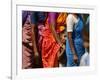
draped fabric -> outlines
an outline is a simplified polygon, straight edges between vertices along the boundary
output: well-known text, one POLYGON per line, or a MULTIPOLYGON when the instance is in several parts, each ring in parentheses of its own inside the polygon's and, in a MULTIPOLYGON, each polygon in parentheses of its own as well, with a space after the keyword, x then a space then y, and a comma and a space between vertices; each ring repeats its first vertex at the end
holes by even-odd
POLYGON ((57 32, 57 28, 60 29, 57 27, 64 26, 64 27, 63 31, 65 28, 64 24, 65 25, 66 24, 66 20, 67 14, 65 13, 59 13, 61 14, 53 13, 52 12, 48 14, 48 18, 45 25, 45 28, 42 34, 43 38, 42 43, 42 57, 43 67, 57 67, 58 65, 58 60, 57 56, 60 49, 60 47, 58 43, 56 41, 50 29, 50 25, 54 24, 57 26, 55 28, 57 32))
POLYGON ((29 23, 30 22, 29 17, 30 19, 30 15, 26 15, 28 16, 24 19, 26 21, 23 23, 22 32, 22 67, 23 69, 32 68, 33 66, 33 57, 30 56, 33 56, 32 44, 31 35, 31 25, 27 23, 29 23))
POLYGON ((66 51, 67 59, 67 63, 66 63, 68 67, 77 66, 79 66, 81 57, 84 53, 85 51, 85 49, 83 45, 82 31, 83 29, 83 22, 80 17, 79 19, 78 17, 78 22, 75 24, 72 34, 73 43, 75 48, 76 53, 78 57, 78 63, 76 63, 78 64, 74 63, 73 56, 73 54, 70 47, 69 41, 67 38, 66 43, 66 51))
POLYGON ((57 67, 58 65, 58 61, 57 54, 60 48, 59 44, 56 42, 54 37, 52 33, 51 33, 49 21, 49 18, 48 18, 45 25, 45 28, 42 35, 43 36, 42 45, 42 57, 43 67, 57 67))
MULTIPOLYGON (((35 12, 23 11, 22 15, 23 13, 22 19, 23 23, 22 32, 22 40, 23 38, 22 45, 22 67, 23 69, 30 68, 35 68, 42 67, 41 61, 40 59, 40 63, 38 66, 36 62, 35 64, 34 58, 34 54, 33 47, 34 47, 32 43, 32 27, 30 23, 34 24, 35 26, 36 26, 34 32, 35 30, 36 41, 36 45, 38 42, 37 42, 40 31, 40 27, 38 32, 37 28, 38 28, 36 25, 37 23, 41 22, 41 23, 45 20, 45 16, 43 12, 35 12)), ((42 41, 38 41, 40 42, 42 41)), ((40 47, 39 49, 41 49, 40 47)), ((40 56, 40 53, 39 54, 40 56)))
POLYGON ((66 21, 67 13, 61 13, 58 15, 57 22, 59 24, 61 24, 65 25, 66 23, 66 21))
POLYGON ((59 13, 58 17, 57 18, 57 22, 56 20, 57 25, 56 29, 57 33, 59 33, 63 31, 64 30, 65 30, 66 23, 67 13, 59 13))
POLYGON ((31 23, 36 25, 37 27, 35 28, 38 28, 37 32, 37 34, 35 30, 36 36, 36 41, 38 48, 39 55, 42 56, 42 61, 43 67, 57 67, 58 65, 58 58, 57 56, 60 49, 60 47, 58 43, 56 41, 54 37, 52 32, 51 31, 50 26, 53 24, 55 24, 56 28, 55 26, 56 32, 58 27, 59 31, 61 30, 61 31, 65 29, 64 27, 62 28, 60 28, 60 26, 64 26, 65 25, 66 17, 66 13, 53 13, 55 12, 48 13, 48 16, 44 16, 46 15, 42 12, 23 12, 23 22, 24 20, 23 25, 24 25, 23 30, 23 37, 22 35, 23 39, 23 43, 24 43, 26 44, 22 44, 22 51, 23 55, 22 60, 22 65, 23 69, 27 68, 31 68, 36 67, 35 63, 34 62, 33 54, 34 54, 33 50, 32 46, 33 48, 32 41, 32 35, 31 33, 32 29, 30 24, 28 23, 32 22, 31 23), (26 22, 28 24, 25 24, 25 20, 26 22), (45 21, 46 18, 46 23, 45 21), (31 16, 28 16, 29 15, 31 16))

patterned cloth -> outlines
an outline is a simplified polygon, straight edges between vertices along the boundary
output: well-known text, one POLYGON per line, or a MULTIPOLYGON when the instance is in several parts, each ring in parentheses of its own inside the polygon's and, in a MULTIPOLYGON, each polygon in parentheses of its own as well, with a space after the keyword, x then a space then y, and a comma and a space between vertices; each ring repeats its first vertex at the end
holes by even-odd
POLYGON ((23 69, 32 68, 33 67, 32 64, 33 57, 30 56, 33 56, 32 44, 31 35, 31 25, 29 24, 30 20, 29 21, 30 16, 28 14, 26 21, 23 26, 22 29, 22 67, 23 69))

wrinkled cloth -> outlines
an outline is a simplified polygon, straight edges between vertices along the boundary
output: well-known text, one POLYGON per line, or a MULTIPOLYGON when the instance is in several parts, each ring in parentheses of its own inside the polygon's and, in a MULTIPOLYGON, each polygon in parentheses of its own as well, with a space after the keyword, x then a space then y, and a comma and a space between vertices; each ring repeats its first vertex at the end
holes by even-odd
POLYGON ((56 21, 57 26, 56 29, 57 33, 60 33, 65 30, 66 26, 66 21, 67 13, 59 13, 59 14, 56 21))
POLYGON ((30 56, 33 56, 32 44, 31 35, 31 28, 30 24, 26 23, 29 19, 29 14, 27 18, 26 20, 27 20, 24 24, 22 28, 22 67, 23 69, 32 68, 33 66, 32 67, 32 62, 33 58, 30 56))
POLYGON ((23 11, 22 14, 22 20, 23 24, 22 31, 22 67, 23 69, 30 68, 38 68, 42 67, 41 58, 40 60, 41 57, 40 52, 41 54, 41 35, 40 37, 41 33, 41 28, 37 26, 42 26, 38 24, 41 23, 43 23, 46 17, 44 13, 45 12, 34 12, 30 11, 32 12, 27 11, 23 11), (32 29, 31 24, 34 24, 35 26, 35 30, 36 42, 37 46, 36 44, 37 48, 38 48, 39 45, 39 57, 40 55, 39 61, 40 61, 39 64, 36 63, 34 58, 34 54, 32 40, 32 29))
POLYGON ((81 18, 77 18, 80 19, 78 21, 74 26, 73 32, 72 33, 72 37, 75 50, 78 57, 78 63, 76 63, 78 64, 74 63, 73 56, 73 54, 70 47, 69 41, 67 38, 66 43, 66 50, 67 60, 67 64, 66 62, 67 65, 66 66, 70 67, 75 66, 79 66, 81 57, 85 52, 85 48, 83 46, 83 40, 82 36, 83 24, 83 20, 82 22, 81 18))
MULTIPOLYGON (((42 59, 43 67, 57 67, 58 65, 58 61, 57 54, 60 48, 59 44, 56 42, 54 37, 50 29, 50 20, 49 19, 51 18, 48 18, 45 25, 45 28, 42 33, 42 38, 43 36, 42 43, 42 59)), ((52 13, 48 16, 53 15, 53 16, 50 16, 54 18, 54 17, 55 14, 52 13)), ((52 21, 53 21, 53 20, 52 19, 52 21)))
POLYGON ((80 64, 80 66, 89 66, 90 62, 89 59, 90 61, 89 53, 87 52, 85 52, 81 59, 80 64))

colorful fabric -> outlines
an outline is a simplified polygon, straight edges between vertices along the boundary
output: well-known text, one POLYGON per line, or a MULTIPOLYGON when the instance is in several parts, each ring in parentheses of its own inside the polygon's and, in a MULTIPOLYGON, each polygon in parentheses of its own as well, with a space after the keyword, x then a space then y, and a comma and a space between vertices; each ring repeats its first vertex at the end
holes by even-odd
POLYGON ((31 32, 31 28, 30 24, 28 24, 26 23, 30 15, 26 15, 28 16, 24 19, 26 20, 23 25, 22 30, 22 67, 23 69, 32 68, 33 66, 33 65, 31 61, 32 60, 34 59, 29 57, 32 56, 33 56, 33 50, 31 49, 32 47, 31 32))
POLYGON ((61 24, 65 25, 66 23, 66 21, 67 13, 59 13, 57 20, 57 23, 63 25, 61 24))
POLYGON ((73 53, 72 53, 68 39, 67 38, 66 45, 66 49, 67 61, 67 65, 68 67, 75 66, 79 66, 81 57, 85 52, 85 50, 83 46, 82 32, 83 26, 83 22, 79 17, 78 20, 79 18, 78 23, 75 24, 72 34, 72 36, 74 47, 78 57, 78 62, 79 63, 75 64, 73 58, 73 53))
POLYGON ((50 20, 51 22, 50 18, 53 17, 54 18, 55 13, 54 16, 52 12, 51 15, 50 13, 51 17, 47 19, 46 25, 45 26, 45 30, 43 32, 42 37, 43 35, 42 46, 42 57, 43 67, 57 67, 58 65, 58 61, 57 54, 60 48, 59 44, 55 41, 55 39, 50 29, 50 20), (53 15, 53 16, 52 17, 52 15, 53 15))
POLYGON ((59 13, 57 20, 56 24, 57 22, 57 28, 56 29, 57 33, 59 33, 65 30, 66 22, 67 13, 59 13))

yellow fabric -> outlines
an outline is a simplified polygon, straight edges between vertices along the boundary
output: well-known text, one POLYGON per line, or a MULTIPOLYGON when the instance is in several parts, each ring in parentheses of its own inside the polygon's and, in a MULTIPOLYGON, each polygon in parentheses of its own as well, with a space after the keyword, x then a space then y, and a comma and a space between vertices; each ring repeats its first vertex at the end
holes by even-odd
POLYGON ((57 19, 57 31, 58 33, 63 31, 64 30, 65 30, 66 19, 67 17, 67 13, 60 13, 57 19))
POLYGON ((67 13, 60 13, 57 19, 57 23, 60 24, 64 24, 62 25, 66 24, 67 13))
POLYGON ((59 29, 61 31, 63 31, 65 28, 65 26, 60 26, 59 29))

